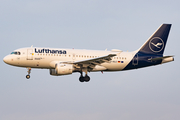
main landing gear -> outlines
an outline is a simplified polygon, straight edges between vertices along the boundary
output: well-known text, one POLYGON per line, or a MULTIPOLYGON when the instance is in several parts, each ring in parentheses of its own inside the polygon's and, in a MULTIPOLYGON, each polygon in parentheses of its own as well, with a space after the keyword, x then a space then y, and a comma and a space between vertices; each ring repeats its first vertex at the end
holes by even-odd
POLYGON ((90 77, 86 74, 83 78, 82 72, 81 71, 81 76, 79 77, 79 81, 82 82, 89 82, 90 81, 90 77))
POLYGON ((26 68, 28 69, 27 73, 28 71, 28 75, 26 75, 26 78, 29 79, 30 78, 31 68, 26 68))

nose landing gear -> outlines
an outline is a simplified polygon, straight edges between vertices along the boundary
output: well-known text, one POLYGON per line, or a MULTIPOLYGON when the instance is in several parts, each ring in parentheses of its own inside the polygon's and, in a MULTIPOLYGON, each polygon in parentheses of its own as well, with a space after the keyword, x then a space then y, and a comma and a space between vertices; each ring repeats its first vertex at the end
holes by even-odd
POLYGON ((31 68, 26 68, 28 69, 27 73, 28 71, 28 75, 26 75, 26 78, 29 79, 30 78, 31 68))

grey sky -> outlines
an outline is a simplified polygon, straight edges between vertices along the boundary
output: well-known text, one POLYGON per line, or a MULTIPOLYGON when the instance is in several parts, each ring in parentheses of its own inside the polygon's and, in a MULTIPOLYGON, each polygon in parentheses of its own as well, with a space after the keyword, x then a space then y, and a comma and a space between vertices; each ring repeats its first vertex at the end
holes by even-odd
POLYGON ((179 9, 180 2, 176 0, 156 0, 150 1, 138 0, 134 1, 98 0, 80 0, 72 1, 68 0, 64 1, 56 0, 29 0, 25 1, 21 0, 0 0, 0 38, 1 42, 0 53, 1 60, 0 64, 1 68, 0 91, 0 119, 3 120, 68 120, 126 120, 179 120, 180 116, 180 91, 179 70, 180 66, 178 61, 180 61, 179 52, 180 37, 179 33, 180 29, 180 7, 179 9), (3 57, 10 53, 15 49, 23 47, 28 47, 32 45, 39 47, 72 48, 79 49, 92 49, 103 50, 120 49, 124 51, 132 51, 138 49, 162 23, 171 23, 172 26, 165 52, 166 55, 175 55, 175 61, 170 63, 152 67, 129 71, 117 72, 104 72, 104 75, 100 72, 90 73, 91 81, 88 83, 81 83, 78 81, 79 73, 73 73, 72 75, 55 77, 49 75, 49 70, 32 69, 31 80, 26 80, 25 76, 28 71, 24 68, 20 68, 7 65, 3 62, 3 57))

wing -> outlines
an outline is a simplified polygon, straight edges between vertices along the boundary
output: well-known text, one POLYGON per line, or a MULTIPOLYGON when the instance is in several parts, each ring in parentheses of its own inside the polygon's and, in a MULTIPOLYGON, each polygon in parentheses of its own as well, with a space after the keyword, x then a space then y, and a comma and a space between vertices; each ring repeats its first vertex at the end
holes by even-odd
POLYGON ((115 54, 110 54, 108 55, 95 58, 88 59, 79 61, 74 61, 76 62, 70 63, 74 65, 74 67, 78 68, 83 67, 88 67, 93 69, 96 65, 99 65, 105 62, 107 62, 113 59, 110 59, 115 56, 117 55, 115 54))
POLYGON ((51 68, 55 68, 55 66, 57 63, 72 64, 74 64, 72 65, 76 68, 83 68, 81 67, 85 68, 89 67, 87 68, 92 68, 92 69, 97 65, 99 65, 105 62, 107 62, 113 59, 110 59, 115 56, 117 55, 115 54, 110 54, 108 55, 95 58, 88 59, 79 61, 71 62, 73 61, 65 61, 67 62, 61 61, 57 61, 59 60, 55 61, 57 60, 51 62, 50 65, 51 68))

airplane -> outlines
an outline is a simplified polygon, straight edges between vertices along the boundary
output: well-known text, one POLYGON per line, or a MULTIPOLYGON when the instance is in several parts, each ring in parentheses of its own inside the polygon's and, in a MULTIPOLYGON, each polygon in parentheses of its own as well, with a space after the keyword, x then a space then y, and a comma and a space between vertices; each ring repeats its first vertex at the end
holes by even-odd
POLYGON ((139 49, 131 52, 124 52, 118 49, 112 49, 111 51, 103 50, 88 50, 72 49, 52 48, 36 47, 30 46, 32 47, 22 48, 13 51, 11 54, 4 57, 3 60, 7 64, 20 67, 24 67, 28 69, 26 77, 28 80, 30 77, 31 68, 49 69, 51 75, 55 76, 68 75, 74 72, 80 72, 79 82, 86 82, 90 81, 90 77, 88 76, 88 72, 92 72, 99 71, 103 72, 106 71, 119 71, 135 69, 156 65, 169 62, 174 61, 174 56, 163 56, 164 51, 170 30, 172 24, 162 24, 152 35, 139 49))

